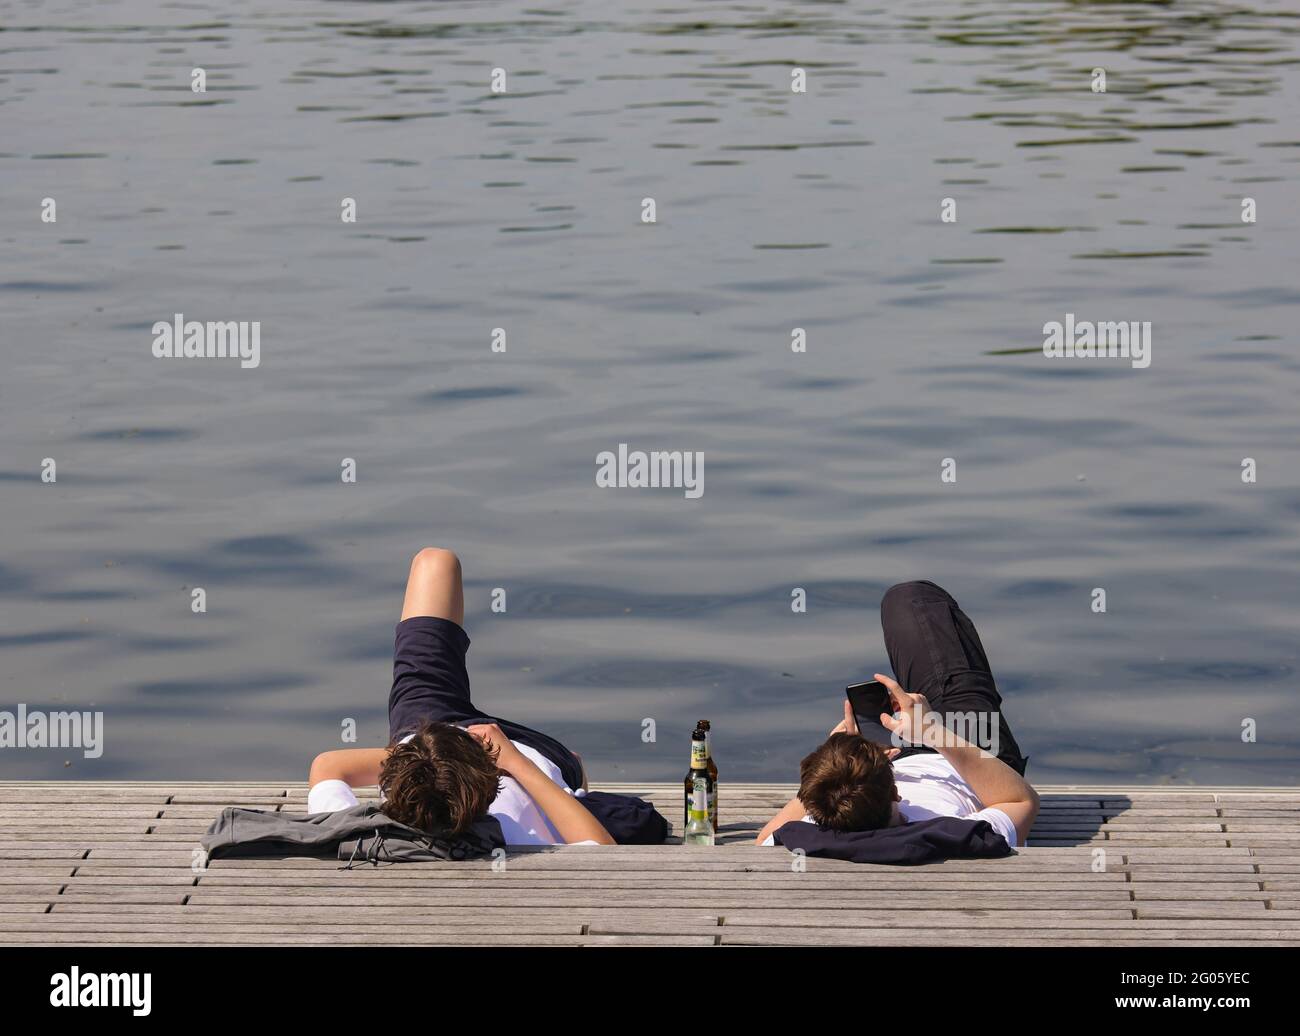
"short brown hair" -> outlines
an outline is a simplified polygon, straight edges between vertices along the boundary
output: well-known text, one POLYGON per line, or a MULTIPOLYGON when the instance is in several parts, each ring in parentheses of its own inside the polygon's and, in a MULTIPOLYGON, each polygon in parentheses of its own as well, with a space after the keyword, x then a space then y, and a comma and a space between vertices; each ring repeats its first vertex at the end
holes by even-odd
POLYGON ((882 747, 855 734, 836 733, 801 762, 798 798, 817 825, 841 831, 873 830, 889 826, 896 788, 891 762, 882 747))
POLYGON ((393 744, 380 770, 379 785, 385 796, 382 812, 393 819, 426 832, 444 831, 465 832, 477 818, 483 816, 498 792, 499 780, 495 754, 466 730, 448 723, 429 722, 406 743, 393 744))

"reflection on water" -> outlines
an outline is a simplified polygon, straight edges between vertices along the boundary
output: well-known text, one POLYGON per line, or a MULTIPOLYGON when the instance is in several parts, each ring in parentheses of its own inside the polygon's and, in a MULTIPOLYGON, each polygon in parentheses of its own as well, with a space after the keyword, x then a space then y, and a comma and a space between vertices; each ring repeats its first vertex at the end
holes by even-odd
POLYGON ((715 5, 275 2, 242 7, 53 1, 0 8, 0 163, 4 553, 0 566, 4 701, 105 710, 105 754, 0 753, 0 777, 297 777, 352 717, 363 741, 382 741, 391 641, 408 556, 425 543, 456 547, 466 563, 472 672, 480 704, 563 736, 602 778, 677 778, 693 721, 710 717, 727 778, 783 779, 836 718, 842 685, 885 664, 876 606, 892 581, 929 577, 949 587, 981 626, 1017 735, 1041 781, 1294 782, 1300 495, 1295 317, 1297 13, 1286 5, 936 2, 874 6, 773 3, 715 5), (708 454, 705 497, 595 490, 593 457, 621 442, 708 454), (261 368, 152 360, 149 327, 176 314, 263 322, 261 368), (1041 327, 1067 312, 1153 323, 1152 367, 1044 361, 1041 327), (958 459, 958 483, 938 481, 942 458, 958 459), (1090 612, 1091 588, 1107 588, 1108 613, 1090 612), (492 588, 508 590, 506 614, 488 610, 492 588), (808 70, 808 93, 790 92, 793 67, 808 70), (342 457, 357 461, 356 485, 338 480, 342 457), (792 588, 808 591, 808 614, 791 613, 792 588), (1243 457, 1258 461, 1258 484, 1241 483, 1243 457), (494 67, 507 69, 509 93, 490 92, 494 67), (57 199, 57 223, 38 221, 44 197, 57 199), (58 461, 57 484, 38 481, 45 457, 58 461), (644 197, 656 198, 658 223, 639 222, 644 197), (192 68, 207 69, 207 94, 190 91, 192 68), (207 590, 208 612, 190 612, 192 588, 207 590), (339 221, 342 198, 356 199, 357 223, 339 221), (506 354, 488 347, 495 327, 509 330, 506 354), (808 352, 790 352, 793 327, 806 329, 808 352), (955 200, 957 222, 938 220, 942 198, 955 200))

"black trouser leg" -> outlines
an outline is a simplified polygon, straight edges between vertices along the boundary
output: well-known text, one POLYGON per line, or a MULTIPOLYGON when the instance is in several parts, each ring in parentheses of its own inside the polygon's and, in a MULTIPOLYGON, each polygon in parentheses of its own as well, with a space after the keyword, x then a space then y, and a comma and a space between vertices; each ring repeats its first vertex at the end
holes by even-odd
POLYGON ((885 644, 896 679, 906 691, 925 695, 931 707, 946 719, 959 713, 979 725, 957 730, 973 742, 977 730, 988 731, 991 740, 993 717, 997 725, 997 757, 1023 776, 1027 764, 1002 713, 1001 700, 984 649, 973 623, 948 592, 930 581, 915 581, 892 586, 882 599, 881 613, 885 644))

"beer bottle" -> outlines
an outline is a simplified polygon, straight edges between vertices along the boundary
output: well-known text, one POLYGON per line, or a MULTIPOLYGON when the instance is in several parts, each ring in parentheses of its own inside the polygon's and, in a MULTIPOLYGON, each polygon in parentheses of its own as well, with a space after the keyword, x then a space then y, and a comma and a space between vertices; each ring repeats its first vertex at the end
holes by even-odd
POLYGON ((713 793, 707 767, 708 759, 708 744, 705 732, 698 727, 692 732, 691 747, 691 765, 684 779, 684 828, 689 827, 695 794, 695 781, 698 776, 705 780, 706 803, 713 793))
POLYGON ((702 744, 702 740, 697 741, 693 735, 692 746, 692 769, 691 774, 692 790, 688 804, 686 825, 683 835, 683 844, 711 846, 715 843, 714 833, 708 817, 709 809, 709 799, 708 776, 702 753, 697 754, 696 746, 702 744), (694 766, 697 760, 702 764, 698 767, 694 766))
POLYGON ((718 829, 717 805, 718 801, 718 768, 712 755, 711 738, 711 725, 709 720, 702 720, 697 722, 697 728, 704 732, 707 757, 707 767, 709 775, 709 811, 711 824, 716 836, 718 829))

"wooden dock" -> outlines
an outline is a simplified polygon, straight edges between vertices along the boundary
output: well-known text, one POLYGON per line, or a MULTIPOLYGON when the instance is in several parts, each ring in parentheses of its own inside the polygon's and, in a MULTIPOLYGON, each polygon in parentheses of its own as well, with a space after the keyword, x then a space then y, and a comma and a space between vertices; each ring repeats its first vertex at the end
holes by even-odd
MULTIPOLYGON (((225 805, 302 812, 307 794, 303 782, 0 782, 0 944, 124 945, 273 944, 636 945, 1300 945, 1300 789, 1046 787, 1031 845, 1012 858, 901 868, 808 859, 801 873, 786 850, 749 845, 758 829, 792 793, 790 785, 722 785, 723 844, 715 847, 566 847, 512 851, 501 869, 482 862, 389 865, 344 870, 336 859, 222 859, 196 871, 197 838, 225 805)), ((675 826, 680 824, 680 784, 600 785, 652 798, 675 826)))

